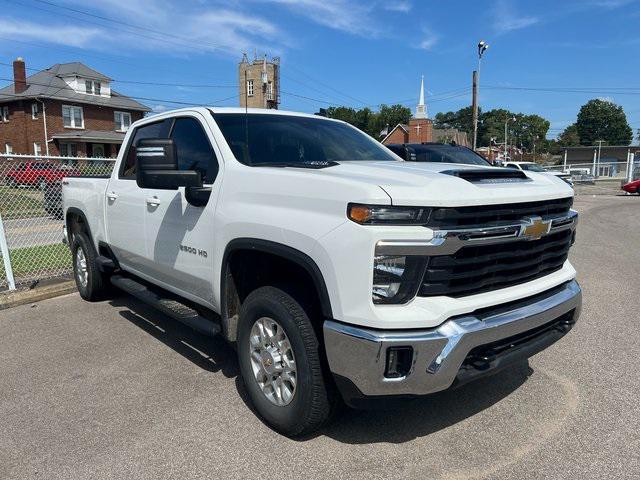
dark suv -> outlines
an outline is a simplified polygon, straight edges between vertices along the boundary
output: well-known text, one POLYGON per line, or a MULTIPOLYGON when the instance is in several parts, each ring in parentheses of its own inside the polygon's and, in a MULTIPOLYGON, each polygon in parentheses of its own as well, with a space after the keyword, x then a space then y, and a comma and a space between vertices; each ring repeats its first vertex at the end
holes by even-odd
POLYGON ((407 143, 403 144, 392 144, 386 145, 388 148, 406 161, 450 163, 485 166, 492 166, 489 162, 469 148, 453 144, 433 143, 407 143))

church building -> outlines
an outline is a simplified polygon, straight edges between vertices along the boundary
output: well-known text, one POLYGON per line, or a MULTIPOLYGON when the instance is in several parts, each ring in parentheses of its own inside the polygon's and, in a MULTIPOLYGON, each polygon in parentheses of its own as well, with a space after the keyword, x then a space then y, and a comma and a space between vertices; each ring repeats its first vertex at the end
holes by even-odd
POLYGON ((419 102, 416 108, 415 115, 410 119, 408 124, 398 124, 383 138, 382 143, 385 144, 416 143, 433 142, 433 122, 428 118, 424 95, 424 76, 422 76, 420 88, 419 102))
POLYGON ((431 142, 449 143, 454 142, 459 145, 465 146, 469 146, 467 133, 454 128, 444 129, 434 129, 432 120, 428 119, 427 109, 424 96, 424 75, 421 80, 419 99, 414 116, 410 119, 408 124, 399 124, 394 127, 388 132, 383 132, 384 138, 380 141, 384 144, 422 143, 431 142))

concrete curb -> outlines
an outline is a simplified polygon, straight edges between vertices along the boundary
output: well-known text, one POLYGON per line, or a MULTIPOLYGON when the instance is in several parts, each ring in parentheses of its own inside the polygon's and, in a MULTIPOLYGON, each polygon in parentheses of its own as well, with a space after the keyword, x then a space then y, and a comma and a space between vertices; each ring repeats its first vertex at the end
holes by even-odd
POLYGON ((40 301, 67 294, 77 292, 76 286, 74 281, 65 281, 28 290, 20 290, 10 293, 0 294, 0 310, 8 309, 17 306, 40 301))

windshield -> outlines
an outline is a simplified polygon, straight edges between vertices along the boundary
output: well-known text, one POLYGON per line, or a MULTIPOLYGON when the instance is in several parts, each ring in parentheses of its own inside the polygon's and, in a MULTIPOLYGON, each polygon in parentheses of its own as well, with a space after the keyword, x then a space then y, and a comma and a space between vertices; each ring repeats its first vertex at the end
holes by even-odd
POLYGON ((545 172, 544 167, 543 169, 540 165, 534 164, 520 164, 520 166, 523 170, 537 172, 545 172))
POLYGON ((369 136, 350 126, 339 122, 324 119, 285 115, 228 113, 217 113, 213 115, 235 157, 241 162, 248 165, 275 164, 303 164, 349 161, 397 161, 393 154, 369 136))
POLYGON ((450 163, 485 166, 490 166, 490 164, 480 156, 469 149, 460 146, 443 144, 439 145, 423 145, 409 146, 410 160, 420 162, 431 162, 450 163))

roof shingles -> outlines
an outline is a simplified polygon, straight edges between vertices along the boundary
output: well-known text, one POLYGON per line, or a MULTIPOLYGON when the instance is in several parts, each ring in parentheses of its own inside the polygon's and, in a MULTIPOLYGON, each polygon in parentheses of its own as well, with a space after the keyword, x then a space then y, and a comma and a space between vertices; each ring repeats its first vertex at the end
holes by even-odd
POLYGON ((27 77, 27 89, 16 95, 13 83, 0 90, 0 103, 5 103, 13 101, 17 98, 48 98, 65 101, 97 105, 108 107, 148 112, 150 108, 134 99, 111 90, 111 96, 90 95, 83 93, 78 93, 68 86, 64 79, 66 77, 75 76, 107 82, 111 79, 79 62, 56 64, 48 69, 40 71, 31 76, 27 77))

